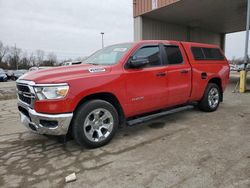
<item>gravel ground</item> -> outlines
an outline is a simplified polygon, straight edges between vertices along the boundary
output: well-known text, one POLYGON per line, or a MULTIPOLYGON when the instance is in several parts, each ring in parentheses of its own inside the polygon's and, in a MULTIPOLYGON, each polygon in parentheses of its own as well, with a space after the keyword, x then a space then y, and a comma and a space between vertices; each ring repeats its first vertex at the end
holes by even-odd
POLYGON ((250 188, 250 182, 250 93, 241 94, 232 92, 238 78, 236 74, 231 77, 231 84, 225 93, 225 99, 217 111, 213 113, 205 113, 195 109, 178 113, 140 125, 120 129, 110 144, 101 148, 92 150, 79 147, 74 141, 70 141, 65 145, 61 144, 55 137, 47 137, 30 133, 20 124, 16 106, 16 100, 10 100, 0 101, 0 187, 107 187, 165 187, 201 187, 250 188), (66 184, 63 178, 73 172, 76 173, 77 178, 75 182, 66 184))
POLYGON ((0 82, 0 100, 15 99, 16 97, 16 87, 15 89, 16 82, 14 81, 9 81, 7 82, 0 82))

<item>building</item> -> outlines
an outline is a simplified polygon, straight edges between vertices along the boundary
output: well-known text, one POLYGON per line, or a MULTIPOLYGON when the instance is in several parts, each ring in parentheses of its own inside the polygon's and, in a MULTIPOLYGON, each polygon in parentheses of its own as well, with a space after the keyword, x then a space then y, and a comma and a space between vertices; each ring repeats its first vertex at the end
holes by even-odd
POLYGON ((223 50, 225 47, 225 35, 228 33, 236 32, 245 30, 245 26, 247 14, 247 0, 133 0, 134 14, 134 39, 136 40, 158 39, 177 40, 198 42, 215 44, 220 46, 223 50))

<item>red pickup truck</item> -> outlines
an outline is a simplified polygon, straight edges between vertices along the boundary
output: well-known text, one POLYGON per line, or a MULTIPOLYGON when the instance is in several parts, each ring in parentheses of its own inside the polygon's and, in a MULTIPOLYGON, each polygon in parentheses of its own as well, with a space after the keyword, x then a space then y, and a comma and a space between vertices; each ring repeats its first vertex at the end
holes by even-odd
POLYGON ((188 104, 197 104, 201 110, 209 112, 215 111, 223 99, 223 93, 229 81, 229 64, 222 51, 217 46, 197 43, 157 40, 143 41, 132 43, 126 43, 109 46, 98 51, 92 55, 80 65, 53 68, 45 70, 40 70, 29 73, 17 80, 18 104, 21 120, 24 125, 33 131, 40 134, 55 135, 64 135, 71 134, 78 144, 94 148, 108 143, 114 135, 119 125, 136 123, 163 115, 172 110, 181 109, 188 104))

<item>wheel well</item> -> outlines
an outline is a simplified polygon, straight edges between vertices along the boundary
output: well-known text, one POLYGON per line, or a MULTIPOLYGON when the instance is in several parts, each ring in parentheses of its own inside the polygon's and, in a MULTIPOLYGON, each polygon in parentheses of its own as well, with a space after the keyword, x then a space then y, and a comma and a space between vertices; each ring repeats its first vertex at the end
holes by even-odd
MULTIPOLYGON (((123 123, 125 122, 125 118, 123 110, 121 105, 116 96, 110 93, 95 93, 97 94, 92 94, 85 97, 80 101, 74 111, 74 113, 78 109, 80 105, 90 100, 92 100, 97 99, 106 101, 112 104, 116 109, 118 113, 119 119, 119 126, 124 124, 123 123)), ((67 137, 73 138, 72 131, 72 126, 70 125, 67 135, 67 137)))
POLYGON ((106 101, 112 104, 116 109, 118 113, 119 119, 119 124, 122 124, 124 121, 124 116, 125 118, 124 113, 122 107, 119 101, 115 95, 111 93, 95 93, 97 94, 92 94, 83 98, 78 104, 75 110, 76 111, 80 105, 90 100, 98 99, 106 101))
POLYGON ((223 99, 223 94, 222 83, 220 78, 211 78, 213 79, 209 80, 209 83, 213 83, 219 86, 221 94, 221 96, 220 100, 222 103, 223 99))

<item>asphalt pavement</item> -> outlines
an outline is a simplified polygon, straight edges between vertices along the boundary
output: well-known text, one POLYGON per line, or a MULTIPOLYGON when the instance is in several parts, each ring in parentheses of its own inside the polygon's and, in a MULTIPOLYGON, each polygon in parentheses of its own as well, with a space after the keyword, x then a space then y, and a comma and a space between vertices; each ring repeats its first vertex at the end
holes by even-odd
POLYGON ((250 93, 241 94, 232 92, 238 79, 237 74, 232 74, 230 87, 225 91, 225 99, 216 112, 210 113, 205 113, 195 109, 181 112, 169 116, 136 126, 119 129, 117 134, 109 145, 93 150, 79 147, 73 140, 65 144, 58 142, 57 137, 48 137, 31 133, 20 123, 16 106, 16 99, 0 101, 0 187, 98 187, 102 188, 109 187, 122 187, 126 188, 139 187, 187 187, 198 188, 202 187, 249 188, 250 184, 250 93), (64 177, 74 172, 76 173, 77 181, 65 184, 64 177))

